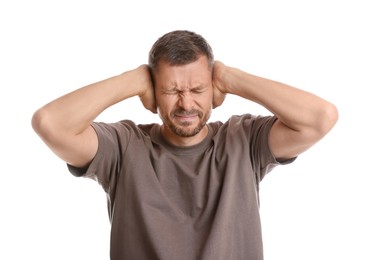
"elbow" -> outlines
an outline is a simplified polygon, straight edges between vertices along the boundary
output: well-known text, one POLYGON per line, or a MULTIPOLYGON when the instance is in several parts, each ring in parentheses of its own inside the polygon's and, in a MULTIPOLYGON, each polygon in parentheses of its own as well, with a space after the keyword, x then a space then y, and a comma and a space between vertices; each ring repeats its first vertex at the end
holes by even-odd
POLYGON ((35 112, 34 113, 31 120, 31 125, 34 131, 39 134, 40 130, 41 130, 42 122, 42 117, 43 119, 41 109, 40 109, 35 112))
POLYGON ((334 127, 338 120, 339 114, 337 108, 334 104, 330 103, 327 103, 323 108, 321 111, 320 121, 319 124, 319 131, 321 136, 324 136, 334 127))
POLYGON ((31 120, 31 124, 33 129, 41 138, 45 140, 48 136, 50 131, 48 130, 50 127, 50 123, 48 123, 48 116, 46 111, 42 107, 35 112, 34 113, 31 120))

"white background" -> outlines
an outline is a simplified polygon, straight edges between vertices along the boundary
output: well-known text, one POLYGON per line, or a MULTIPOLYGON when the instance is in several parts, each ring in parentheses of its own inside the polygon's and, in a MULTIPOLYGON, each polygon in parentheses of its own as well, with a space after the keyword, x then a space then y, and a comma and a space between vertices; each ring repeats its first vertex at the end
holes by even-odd
MULTIPOLYGON (((14 1, 0 2, 0 103, 1 107, 0 231, 0 259, 70 259, 109 259, 109 224, 104 191, 93 181, 69 175, 65 164, 50 151, 32 130, 30 122, 34 111, 49 101, 77 88, 117 74, 147 62, 147 54, 154 41, 163 34, 173 29, 189 29, 202 34, 212 45, 216 59, 254 74, 284 82, 317 94, 336 104, 340 115, 337 125, 324 139, 290 165, 277 168, 262 181, 261 188, 261 210, 266 260, 343 260, 371 260, 370 165, 370 101, 371 19, 368 1, 330 1, 326 0, 304 1, 233 1, 149 1, 82 1, 78 0, 52 1, 14 1)), ((98 117, 99 121, 111 122, 126 118, 142 123, 159 122, 158 117, 145 110, 136 97, 108 109, 98 117)), ((245 113, 266 114, 266 110, 248 101, 229 95, 224 105, 213 111, 212 120, 225 120, 229 115, 245 113)))

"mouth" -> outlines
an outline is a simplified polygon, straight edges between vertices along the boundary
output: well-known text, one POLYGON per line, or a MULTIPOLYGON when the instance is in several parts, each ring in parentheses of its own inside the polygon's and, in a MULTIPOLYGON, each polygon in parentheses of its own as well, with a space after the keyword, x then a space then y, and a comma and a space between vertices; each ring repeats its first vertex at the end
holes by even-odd
POLYGON ((197 118, 198 120, 198 115, 175 115, 175 117, 176 121, 182 125, 191 125, 197 118))
POLYGON ((178 121, 181 125, 190 125, 191 123, 199 118, 200 114, 198 111, 175 111, 173 114, 173 116, 177 122, 178 121))

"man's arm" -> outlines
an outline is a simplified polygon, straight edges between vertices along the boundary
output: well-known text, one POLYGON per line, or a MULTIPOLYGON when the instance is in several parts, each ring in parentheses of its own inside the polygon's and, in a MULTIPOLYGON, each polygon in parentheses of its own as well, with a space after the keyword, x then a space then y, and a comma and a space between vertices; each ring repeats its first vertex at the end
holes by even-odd
POLYGON ((223 95, 230 93, 246 98, 263 106, 276 115, 278 119, 274 124, 270 132, 269 139, 270 148, 272 152, 277 159, 285 159, 292 158, 300 154, 309 148, 326 135, 333 127, 337 121, 338 117, 337 108, 331 103, 313 94, 276 81, 271 80, 249 74, 236 68, 229 67, 220 62, 215 62, 213 75, 214 95, 214 106, 220 105, 223 99, 223 95))
POLYGON ((66 162, 77 167, 85 167, 94 157, 98 147, 98 142, 96 134, 91 125, 92 121, 102 112, 107 108, 127 98, 138 95, 141 99, 144 106, 151 111, 156 113, 156 103, 155 105, 152 83, 147 65, 142 65, 135 69, 81 88, 56 99, 37 110, 32 117, 32 126, 35 131, 53 152, 66 162))

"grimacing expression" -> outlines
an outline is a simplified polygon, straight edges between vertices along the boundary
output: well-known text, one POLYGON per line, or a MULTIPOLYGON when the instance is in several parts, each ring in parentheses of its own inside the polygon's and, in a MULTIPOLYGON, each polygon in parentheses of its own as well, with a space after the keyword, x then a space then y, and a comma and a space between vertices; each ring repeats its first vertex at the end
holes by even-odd
POLYGON ((159 114, 162 120, 166 131, 170 131, 174 134, 180 137, 191 137, 197 135, 206 124, 211 115, 213 91, 212 84, 212 72, 207 61, 206 57, 202 56, 194 62, 184 65, 170 65, 162 61, 154 74, 156 99, 159 114))

